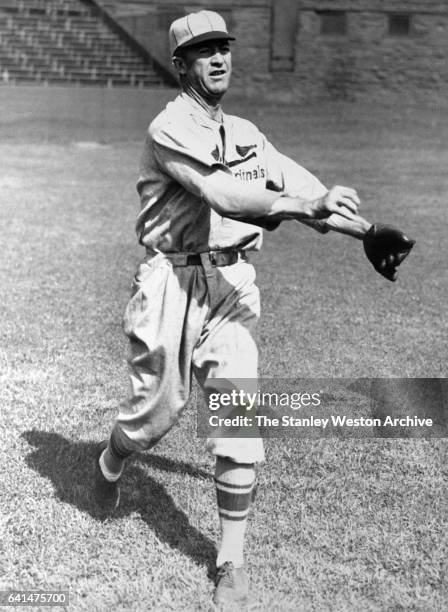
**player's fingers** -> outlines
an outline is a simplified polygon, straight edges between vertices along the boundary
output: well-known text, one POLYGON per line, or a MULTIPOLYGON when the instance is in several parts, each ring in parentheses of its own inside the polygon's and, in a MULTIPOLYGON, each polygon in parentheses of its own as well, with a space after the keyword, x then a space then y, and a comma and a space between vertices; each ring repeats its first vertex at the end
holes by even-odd
POLYGON ((357 205, 351 198, 344 196, 340 196, 337 200, 337 204, 340 205, 344 206, 350 210, 355 214, 356 214, 358 210, 358 206, 357 205))
POLYGON ((339 193, 341 197, 345 197, 349 198, 358 206, 360 206, 361 202, 356 190, 350 187, 340 186, 336 186, 336 189, 339 193))
POLYGON ((350 221, 356 220, 356 216, 354 212, 345 206, 344 205, 340 205, 337 203, 335 204, 334 204, 329 207, 330 213, 330 215, 334 213, 347 219, 352 220, 350 221))

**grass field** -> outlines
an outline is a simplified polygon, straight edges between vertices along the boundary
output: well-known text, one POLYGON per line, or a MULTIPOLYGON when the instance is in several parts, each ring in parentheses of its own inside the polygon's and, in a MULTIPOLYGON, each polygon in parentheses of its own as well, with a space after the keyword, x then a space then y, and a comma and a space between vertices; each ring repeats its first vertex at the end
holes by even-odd
MULTIPOLYGON (((139 252, 132 227, 138 208, 135 183, 144 125, 167 92, 144 98, 127 100, 125 93, 93 96, 89 104, 76 92, 54 95, 50 108, 39 90, 25 97, 19 88, 2 92, 0 203, 1 276, 0 343, 1 406, 0 589, 70 589, 72 611, 208 610, 213 585, 208 576, 213 567, 218 528, 212 479, 213 465, 195 428, 195 390, 188 413, 151 454, 139 455, 124 476, 122 505, 116 517, 105 520, 96 513, 89 487, 90 463, 95 443, 108 433, 118 404, 127 393, 125 340, 121 331, 121 319, 139 252)), ((296 158, 328 184, 351 184, 359 190, 366 218, 399 224, 418 242, 395 285, 379 277, 363 258, 361 244, 339 235, 323 236, 291 222, 268 236, 256 263, 264 310, 258 336, 263 377, 446 377, 448 284, 446 226, 448 112, 436 110, 380 108, 344 104, 282 109, 231 99, 228 108, 254 120, 280 149, 296 158)), ((445 440, 268 440, 266 465, 259 472, 259 493, 250 521, 247 562, 252 578, 255 611, 440 611, 448 609, 447 558, 447 445, 445 440)))

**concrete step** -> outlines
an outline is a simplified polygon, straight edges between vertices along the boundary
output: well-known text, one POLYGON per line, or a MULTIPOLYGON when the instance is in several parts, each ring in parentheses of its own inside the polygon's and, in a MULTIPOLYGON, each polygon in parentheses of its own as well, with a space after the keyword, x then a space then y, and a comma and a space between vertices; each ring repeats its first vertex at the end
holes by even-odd
POLYGON ((70 79, 82 79, 88 81, 103 80, 122 83, 163 83, 163 78, 158 75, 153 65, 137 52, 102 20, 93 8, 79 0, 0 0, 0 63, 18 70, 17 75, 25 74, 27 69, 38 73, 38 78, 43 78, 44 74, 57 80, 70 79))

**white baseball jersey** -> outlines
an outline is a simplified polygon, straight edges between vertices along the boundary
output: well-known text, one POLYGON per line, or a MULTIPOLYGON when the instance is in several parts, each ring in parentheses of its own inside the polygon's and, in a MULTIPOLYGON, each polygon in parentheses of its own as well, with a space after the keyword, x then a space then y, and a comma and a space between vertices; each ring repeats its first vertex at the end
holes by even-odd
MULTIPOLYGON (((205 109, 188 95, 182 93, 161 112, 150 125, 141 162, 141 168, 137 188, 141 197, 141 210, 137 222, 137 230, 141 243, 151 252, 178 252, 197 253, 211 250, 235 248, 251 250, 259 250, 263 234, 258 224, 271 229, 279 224, 261 220, 255 225, 241 222, 237 218, 246 218, 245 211, 248 199, 256 200, 269 189, 279 194, 313 199, 323 196, 328 190, 312 174, 276 150, 252 123, 239 117, 223 114, 222 123, 210 118, 205 109), (234 213, 234 218, 227 218, 214 211, 230 205, 234 213), (206 189, 207 180, 213 175, 213 191, 206 189)), ((326 231, 321 222, 312 222, 319 231, 326 231)), ((260 206, 260 218, 264 211, 260 206)))

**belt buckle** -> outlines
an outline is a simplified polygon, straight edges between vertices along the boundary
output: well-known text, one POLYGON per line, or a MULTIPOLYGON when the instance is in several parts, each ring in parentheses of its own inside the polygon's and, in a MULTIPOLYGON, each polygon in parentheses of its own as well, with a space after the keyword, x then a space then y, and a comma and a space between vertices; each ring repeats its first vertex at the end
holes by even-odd
POLYGON ((239 259, 239 255, 238 251, 233 250, 231 251, 209 251, 209 260, 212 266, 228 266, 237 263, 239 259))

